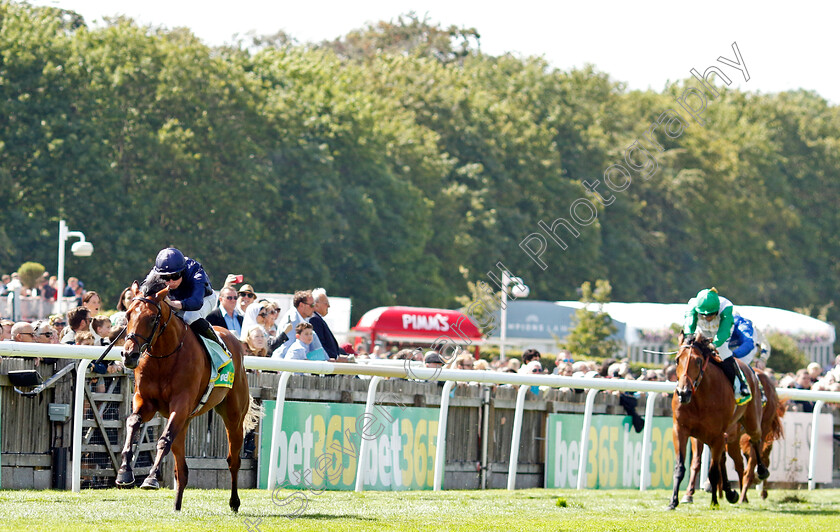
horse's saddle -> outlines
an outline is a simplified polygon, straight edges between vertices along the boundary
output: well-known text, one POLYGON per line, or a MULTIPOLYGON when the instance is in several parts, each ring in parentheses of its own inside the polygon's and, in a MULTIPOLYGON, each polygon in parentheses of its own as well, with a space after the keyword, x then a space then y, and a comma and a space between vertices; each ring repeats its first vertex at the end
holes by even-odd
POLYGON ((232 388, 235 375, 234 366, 230 357, 217 342, 208 339, 200 335, 197 337, 201 340, 205 347, 211 362, 211 373, 210 380, 214 388, 219 387, 232 388))

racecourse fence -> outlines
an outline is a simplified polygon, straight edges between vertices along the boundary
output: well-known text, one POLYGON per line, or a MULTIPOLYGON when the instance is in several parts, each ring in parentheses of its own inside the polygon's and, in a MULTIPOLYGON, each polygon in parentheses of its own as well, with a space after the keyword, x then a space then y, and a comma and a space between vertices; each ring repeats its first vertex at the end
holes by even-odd
MULTIPOLYGON (((245 365, 254 368, 330 374, 341 371, 352 375, 327 376, 261 372, 248 374, 251 395, 266 401, 276 399, 316 403, 385 404, 437 407, 448 400, 448 420, 443 420, 445 449, 441 479, 448 489, 542 487, 544 481, 546 418, 550 413, 625 414, 615 395, 596 392, 605 388, 643 391, 637 408, 642 415, 670 416, 669 384, 614 380, 587 380, 558 377, 450 370, 440 371, 396 365, 356 365, 273 360, 248 357, 245 365), (527 390, 530 385, 547 385, 561 388, 543 389, 537 396, 527 390), (284 374, 286 383, 282 399, 276 396, 284 374), (522 385, 518 390, 510 384, 522 385)), ((95 376, 107 382, 105 391, 97 391, 98 382, 92 385, 86 372, 82 387, 75 385, 71 374, 37 398, 25 398, 13 392, 7 377, 0 376, 0 406, 3 415, 0 430, 0 462, 3 468, 0 480, 4 488, 94 487, 111 485, 124 436, 124 421, 130 408, 131 375, 95 376), (76 414, 66 421, 49 421, 49 403, 69 404, 82 420, 78 427, 79 450, 74 447, 71 426, 76 414), (79 464, 77 480, 68 463, 79 464), (72 450, 79 460, 67 459, 72 450)), ((212 488, 229 486, 226 462, 227 445, 223 425, 215 415, 194 418, 189 429, 187 451, 191 471, 190 486, 212 488)), ((80 368, 99 355, 103 348, 1 343, 0 356, 48 356, 83 359, 80 368)), ((244 460, 240 483, 243 488, 257 486, 257 459, 268 459, 257 451, 253 459, 244 460)), ((799 391, 779 389, 781 395, 840 403, 840 394, 799 391)), ((160 421, 151 423, 144 433, 148 461, 162 425, 160 421)), ((32 359, 4 359, 0 373, 34 366, 32 359)), ((52 366, 42 365, 37 370, 45 379, 51 374, 52 366)), ((840 425, 840 416, 834 413, 834 432, 840 425)), ((258 434, 258 438, 271 438, 272 434, 258 434)), ((164 468, 166 477, 171 475, 171 467, 164 468)), ((56 368, 72 362, 58 361, 56 368)), ((835 470, 840 453, 835 452, 835 470)), ((163 479, 171 486, 172 478, 163 479)))

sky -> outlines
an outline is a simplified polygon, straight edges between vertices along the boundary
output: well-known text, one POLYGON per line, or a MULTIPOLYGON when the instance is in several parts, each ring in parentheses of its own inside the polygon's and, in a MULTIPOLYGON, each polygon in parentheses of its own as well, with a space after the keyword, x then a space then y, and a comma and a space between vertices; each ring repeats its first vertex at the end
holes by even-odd
POLYGON ((565 70, 589 63, 632 89, 661 91, 668 82, 688 77, 693 67, 702 73, 721 56, 735 60, 731 44, 736 41, 750 78, 732 69, 726 70, 734 85, 743 90, 765 93, 799 89, 813 90, 835 104, 840 103, 840 77, 830 65, 829 54, 840 49, 840 33, 836 27, 840 4, 813 1, 781 2, 745 2, 710 0, 693 2, 655 1, 624 2, 588 1, 516 1, 372 0, 307 2, 279 0, 194 1, 190 0, 31 0, 34 5, 52 5, 81 13, 90 25, 101 24, 103 16, 126 15, 143 24, 167 27, 187 26, 208 45, 230 43, 251 31, 268 35, 282 29, 300 42, 317 42, 339 37, 370 22, 389 20, 412 11, 438 24, 475 27, 481 35, 481 51, 495 55, 508 52, 523 56, 544 56, 552 66, 565 70))

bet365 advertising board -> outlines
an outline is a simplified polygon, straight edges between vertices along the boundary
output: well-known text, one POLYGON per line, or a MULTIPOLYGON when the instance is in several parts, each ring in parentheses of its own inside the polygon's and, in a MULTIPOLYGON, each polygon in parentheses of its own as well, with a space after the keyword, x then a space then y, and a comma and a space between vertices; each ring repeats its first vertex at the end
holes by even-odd
MULTIPOLYGON (((364 489, 379 490, 432 490, 436 447, 439 409, 376 405, 371 416, 365 417, 365 404, 285 402, 279 445, 277 484, 289 488, 307 489, 354 490, 358 463, 363 432, 369 441, 364 470, 364 489)), ((268 470, 275 401, 263 401, 266 413, 262 421, 259 468, 259 488, 267 488, 268 470)))
MULTIPOLYGON (((642 444, 642 433, 636 433, 632 426, 631 417, 615 415, 594 415, 588 435, 588 454, 585 466, 585 487, 605 489, 638 488, 640 480, 642 444)), ((583 425, 583 416, 579 414, 550 414, 548 418, 548 436, 546 440, 545 488, 576 488, 579 474, 580 442, 583 425)), ((653 419, 650 474, 652 488, 671 488, 675 456, 672 439, 672 419, 668 417, 657 417, 653 419)))

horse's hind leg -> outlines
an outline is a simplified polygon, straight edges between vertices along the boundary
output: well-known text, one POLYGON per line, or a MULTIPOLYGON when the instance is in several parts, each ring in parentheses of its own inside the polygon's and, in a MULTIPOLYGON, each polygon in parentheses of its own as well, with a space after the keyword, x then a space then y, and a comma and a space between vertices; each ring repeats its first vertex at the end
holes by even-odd
POLYGON ((240 506, 240 500, 238 494, 238 474, 241 464, 240 454, 243 444, 244 434, 243 423, 249 407, 249 394, 245 391, 243 400, 235 390, 231 390, 225 401, 216 408, 216 412, 220 414, 224 421, 227 433, 229 452, 227 458, 231 479, 231 494, 229 504, 232 511, 237 512, 240 506))
POLYGON ((185 450, 185 443, 187 431, 187 426, 182 431, 177 434, 171 448, 175 461, 175 486, 176 494, 174 508, 177 512, 181 510, 184 491, 188 483, 188 468, 186 463, 185 450))
POLYGON ((701 446, 696 438, 692 438, 691 441, 692 457, 689 480, 686 492, 681 502, 684 503, 693 503, 693 498, 696 488, 698 474, 701 468, 702 454, 701 446))

